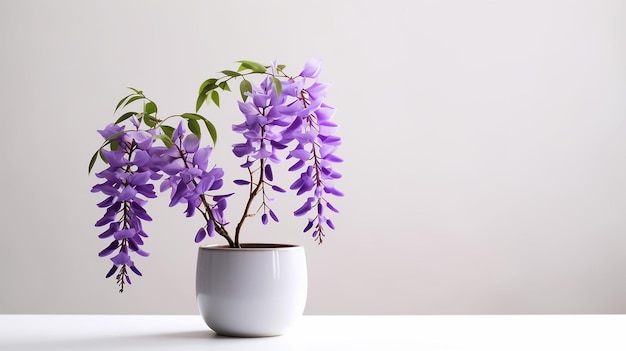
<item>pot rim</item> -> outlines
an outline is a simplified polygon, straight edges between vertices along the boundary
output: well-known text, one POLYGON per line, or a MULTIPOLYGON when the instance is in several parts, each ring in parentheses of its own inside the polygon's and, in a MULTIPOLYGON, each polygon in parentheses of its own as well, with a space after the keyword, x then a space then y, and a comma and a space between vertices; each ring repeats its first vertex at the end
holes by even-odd
POLYGON ((239 248, 232 248, 228 246, 230 245, 218 244, 204 245, 199 247, 199 250, 206 250, 229 251, 274 251, 295 250, 303 248, 301 245, 292 244, 272 243, 240 243, 241 247, 239 248))

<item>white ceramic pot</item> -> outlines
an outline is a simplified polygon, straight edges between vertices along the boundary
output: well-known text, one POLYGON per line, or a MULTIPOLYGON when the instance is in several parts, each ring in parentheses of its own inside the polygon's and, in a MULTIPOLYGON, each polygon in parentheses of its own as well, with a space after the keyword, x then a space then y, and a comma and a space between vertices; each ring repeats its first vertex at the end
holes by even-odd
POLYGON ((247 337, 274 336, 283 334, 303 313, 307 296, 307 269, 304 248, 300 246, 276 244, 241 244, 242 248, 232 248, 222 245, 204 246, 199 248, 196 277, 196 293, 199 309, 205 322, 212 330, 221 335, 247 337))

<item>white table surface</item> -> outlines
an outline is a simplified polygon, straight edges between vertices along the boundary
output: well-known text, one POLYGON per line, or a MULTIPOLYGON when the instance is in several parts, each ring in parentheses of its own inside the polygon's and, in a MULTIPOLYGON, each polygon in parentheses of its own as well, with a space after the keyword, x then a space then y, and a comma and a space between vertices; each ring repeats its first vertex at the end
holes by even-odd
POLYGON ((314 350, 318 351, 337 350, 515 350, 591 350, 595 351, 614 350, 626 351, 626 315, 503 315, 461 316, 450 315, 436 316, 304 316, 287 334, 278 337, 260 338, 230 338, 218 336, 207 327, 199 316, 157 315, 0 315, 0 350, 12 351, 25 350, 175 350, 179 351, 196 350, 248 350, 252 351, 273 350, 314 350))

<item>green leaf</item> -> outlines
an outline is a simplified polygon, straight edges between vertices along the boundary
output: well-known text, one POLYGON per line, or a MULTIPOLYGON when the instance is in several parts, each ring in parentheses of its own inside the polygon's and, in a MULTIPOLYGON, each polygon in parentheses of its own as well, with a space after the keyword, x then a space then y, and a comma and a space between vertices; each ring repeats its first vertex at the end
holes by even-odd
POLYGON ((157 108, 156 104, 152 101, 150 101, 144 105, 144 113, 148 115, 150 115, 157 112, 157 108))
POLYGON ((282 85, 281 81, 277 78, 273 76, 272 75, 272 79, 274 83, 277 96, 280 97, 282 92, 282 85))
POLYGON ((156 125, 159 121, 158 119, 151 115, 144 115, 144 121, 146 125, 152 128, 156 126, 156 125))
POLYGON ((127 112, 120 116, 115 122, 115 124, 121 123, 122 122, 134 115, 138 113, 135 112, 127 112))
POLYGON ((199 89, 199 94, 203 94, 205 95, 211 90, 212 90, 216 88, 216 84, 217 80, 218 79, 212 78, 205 80, 201 85, 199 89))
POLYGON ((211 99, 219 108, 220 104, 219 95, 218 91, 214 90, 211 93, 211 99))
POLYGON ((206 100, 207 96, 206 94, 200 94, 197 99, 196 106, 196 112, 200 111, 199 110, 202 106, 206 100))
POLYGON ((132 87, 128 87, 128 89, 129 89, 135 92, 135 93, 143 96, 143 92, 142 91, 132 87))
POLYGON ((237 77, 241 76, 241 74, 237 72, 230 70, 224 70, 220 72, 227 76, 232 77, 237 77))
POLYGON ((161 140, 167 148, 169 148, 174 145, 174 144, 170 136, 163 134, 159 134, 155 135, 155 138, 161 140))
POLYGON ((125 101, 130 97, 134 95, 132 94, 130 94, 126 96, 120 100, 116 106, 115 111, 116 112, 124 102, 125 101))
POLYGON ((101 149, 98 149, 91 158, 88 169, 88 174, 90 174, 93 167, 94 166, 99 154, 101 149))
POLYGON ((144 96, 136 95, 135 95, 131 97, 123 104, 122 108, 123 107, 124 107, 135 101, 142 99, 146 99, 145 98, 144 96))
POLYGON ((180 116, 189 120, 193 120, 197 121, 202 120, 204 123, 207 129, 208 130, 214 144, 216 143, 217 139, 217 131, 214 125, 206 118, 198 114, 192 113, 185 113, 180 116))
POLYGON ((194 113, 184 113, 180 116, 186 119, 200 120, 205 118, 204 117, 198 114, 194 113))
POLYGON ((227 82, 225 81, 221 82, 218 86, 220 86, 218 87, 225 91, 231 91, 229 86, 227 82))
POLYGON ((277 70, 280 71, 284 70, 286 67, 287 66, 283 64, 279 64, 278 66, 277 64, 277 70))
POLYGON ((244 93, 248 92, 252 92, 252 85, 249 81, 244 79, 240 84, 240 90, 241 96, 244 102, 246 101, 248 96, 244 93))
POLYGON ((172 127, 167 125, 161 125, 161 128, 162 130, 165 134, 166 135, 171 138, 175 129, 175 128, 172 127))
POLYGON ((245 69, 249 69, 253 71, 255 73, 265 73, 267 68, 263 65, 259 63, 251 61, 246 60, 242 60, 240 61, 236 61, 241 64, 238 70, 239 71, 241 71, 245 69))
POLYGON ((200 126, 197 120, 193 119, 188 119, 187 124, 188 122, 188 127, 192 133, 196 135, 196 136, 200 136, 201 134, 200 126))
POLYGON ((217 132, 216 128, 208 119, 204 118, 203 118, 203 120, 207 129, 208 130, 211 137, 214 145, 216 144, 217 140, 217 132))

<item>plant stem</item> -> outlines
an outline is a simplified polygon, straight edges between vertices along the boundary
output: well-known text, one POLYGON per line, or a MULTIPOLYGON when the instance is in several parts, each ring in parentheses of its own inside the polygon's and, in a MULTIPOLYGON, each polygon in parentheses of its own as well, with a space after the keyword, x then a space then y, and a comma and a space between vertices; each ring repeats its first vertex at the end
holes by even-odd
MULTIPOLYGON (((246 218, 250 216, 248 212, 254 199, 257 196, 263 185, 264 173, 265 159, 260 159, 260 173, 258 182, 255 186, 251 185, 251 189, 250 194, 241 218, 236 227, 235 236, 235 247, 239 248, 240 246, 239 236, 244 222, 246 218)), ((250 173, 251 180, 251 184, 253 184, 253 176, 252 172, 249 167, 248 169, 250 173)))

